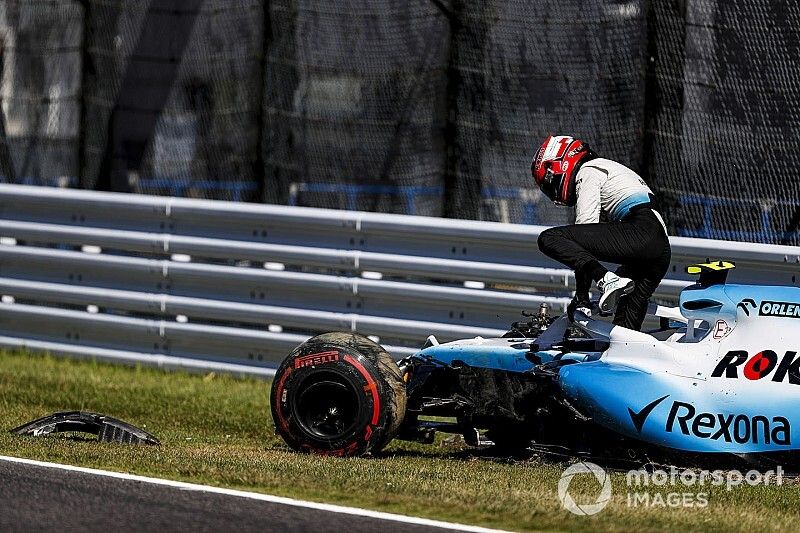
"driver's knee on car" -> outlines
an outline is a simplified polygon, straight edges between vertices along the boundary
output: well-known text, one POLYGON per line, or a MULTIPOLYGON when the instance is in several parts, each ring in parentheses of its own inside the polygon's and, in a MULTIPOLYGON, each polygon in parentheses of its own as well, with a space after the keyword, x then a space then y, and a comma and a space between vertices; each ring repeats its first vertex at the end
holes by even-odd
POLYGON ((573 268, 576 278, 576 299, 570 316, 574 315, 574 309, 582 306, 588 298, 588 291, 592 280, 596 282, 597 289, 600 293, 599 307, 601 312, 610 312, 614 310, 620 297, 631 292, 634 285, 633 280, 627 277, 618 275, 607 270, 590 251, 583 247, 576 236, 580 237, 585 227, 566 226, 550 228, 540 233, 537 242, 539 248, 544 254, 561 262, 573 268))

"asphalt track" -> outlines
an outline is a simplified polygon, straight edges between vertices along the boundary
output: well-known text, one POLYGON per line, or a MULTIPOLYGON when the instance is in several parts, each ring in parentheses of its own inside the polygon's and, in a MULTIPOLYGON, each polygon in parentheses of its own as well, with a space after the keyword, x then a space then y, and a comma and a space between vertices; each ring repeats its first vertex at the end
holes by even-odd
MULTIPOLYGON (((432 525, 433 521, 413 519, 403 520, 351 514, 359 510, 330 506, 333 510, 309 508, 308 502, 279 503, 257 499, 274 497, 249 493, 225 494, 213 491, 226 490, 165 481, 174 485, 162 484, 155 480, 133 476, 127 479, 104 473, 64 469, 33 462, 23 463, 0 457, 0 532, 30 531, 80 531, 84 532, 157 531, 161 532, 180 531, 233 531, 240 533, 255 531, 320 531, 375 532, 438 532, 461 529, 455 524, 432 525)), ((464 530, 479 531, 483 528, 465 527, 464 530)))

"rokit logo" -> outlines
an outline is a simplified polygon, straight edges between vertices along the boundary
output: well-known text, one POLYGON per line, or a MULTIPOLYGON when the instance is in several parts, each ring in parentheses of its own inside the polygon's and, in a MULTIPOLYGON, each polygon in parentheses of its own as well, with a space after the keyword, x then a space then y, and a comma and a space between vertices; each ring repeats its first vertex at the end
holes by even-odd
POLYGON ((787 351, 780 359, 777 353, 771 350, 764 350, 757 353, 748 359, 748 352, 743 350, 731 350, 721 359, 712 372, 711 377, 739 378, 739 371, 741 367, 741 373, 746 379, 754 381, 763 379, 771 374, 771 382, 783 382, 787 381, 792 384, 800 385, 800 358, 795 351, 787 351))
MULTIPOLYGON (((685 435, 704 439, 719 440, 741 444, 752 443, 774 444, 787 446, 791 444, 791 430, 789 421, 785 417, 777 416, 771 419, 761 415, 750 416, 742 414, 737 415, 720 413, 698 412, 692 404, 673 400, 665 425, 665 431, 672 433, 677 431, 685 435)), ((635 428, 640 433, 647 417, 668 395, 653 401, 637 412, 629 408, 628 411, 635 428)))
POLYGON ((772 443, 786 446, 791 444, 791 431, 788 419, 778 416, 769 419, 765 416, 757 415, 753 416, 703 412, 697 413, 695 408, 690 404, 678 401, 674 401, 667 419, 665 430, 670 433, 677 430, 684 434, 706 439, 734 442, 741 444, 750 443, 756 444, 761 443, 768 444, 772 443))

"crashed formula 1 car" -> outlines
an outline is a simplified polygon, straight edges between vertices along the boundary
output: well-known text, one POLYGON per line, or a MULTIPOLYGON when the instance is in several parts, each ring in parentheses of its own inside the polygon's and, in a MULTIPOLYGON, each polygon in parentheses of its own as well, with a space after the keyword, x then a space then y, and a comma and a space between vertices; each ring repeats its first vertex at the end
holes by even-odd
POLYGON ((330 333, 317 336, 297 347, 280 366, 272 386, 271 405, 277 433, 295 450, 352 457, 380 450, 393 438, 431 443, 436 432, 460 433, 471 446, 487 445, 510 452, 529 448, 558 449, 572 455, 625 457, 634 460, 680 456, 785 460, 800 448, 800 288, 726 284, 727 274, 735 265, 721 261, 690 267, 689 273, 700 274, 698 282, 682 291, 677 309, 651 305, 650 312, 661 319, 660 329, 646 333, 623 328, 578 312, 573 323, 565 316, 554 318, 543 311, 515 325, 501 338, 475 338, 440 344, 432 336, 420 351, 396 363, 377 343, 354 333, 330 333))

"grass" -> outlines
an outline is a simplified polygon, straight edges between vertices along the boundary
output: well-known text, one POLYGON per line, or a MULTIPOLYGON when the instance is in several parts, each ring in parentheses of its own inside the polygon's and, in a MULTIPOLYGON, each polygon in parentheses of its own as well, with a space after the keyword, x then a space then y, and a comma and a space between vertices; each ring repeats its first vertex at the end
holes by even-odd
MULTIPOLYGON (((709 487, 707 508, 629 507, 624 473, 612 474, 614 493, 608 507, 593 517, 574 516, 563 509, 557 497, 557 483, 566 465, 534 459, 525 461, 492 460, 472 455, 457 443, 441 439, 430 447, 395 441, 383 456, 375 458, 341 459, 302 455, 290 452, 274 434, 269 408, 269 382, 212 375, 194 375, 143 368, 127 368, 86 361, 66 360, 28 354, 0 352, 0 454, 187 481, 513 530, 629 530, 646 531, 665 530, 772 531, 795 530, 800 519, 800 485, 737 487, 729 492, 723 487, 709 487), (161 447, 127 446, 56 436, 34 438, 14 436, 5 430, 59 410, 88 410, 108 414, 143 427, 160 438, 161 447)), ((594 479, 576 478, 569 490, 579 503, 593 501, 598 488, 594 479)))

